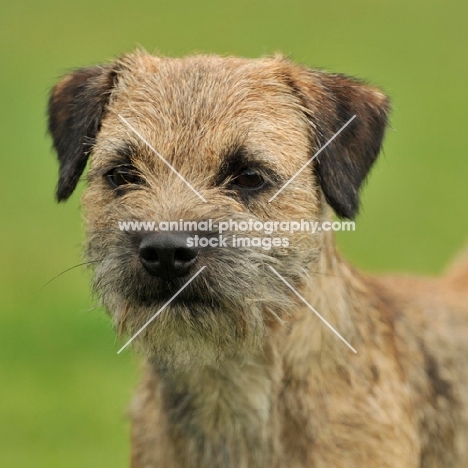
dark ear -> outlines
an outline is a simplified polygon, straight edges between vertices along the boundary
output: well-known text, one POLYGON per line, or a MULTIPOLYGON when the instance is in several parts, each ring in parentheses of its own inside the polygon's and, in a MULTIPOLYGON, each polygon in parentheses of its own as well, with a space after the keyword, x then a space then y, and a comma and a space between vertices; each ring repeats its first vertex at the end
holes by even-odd
POLYGON ((76 187, 79 179, 85 168, 88 156, 93 146, 114 85, 116 74, 110 67, 102 66, 97 66, 78 70, 66 76, 52 89, 48 106, 48 129, 52 136, 54 146, 57 152, 60 165, 58 186, 56 195, 59 202, 68 199, 76 187))
POLYGON ((305 107, 315 135, 315 151, 324 146, 354 115, 356 116, 349 124, 314 160, 314 169, 326 199, 339 217, 354 218, 359 208, 359 189, 380 151, 389 112, 389 100, 381 91, 355 79, 337 74, 329 74, 318 71, 296 68, 292 76, 295 92, 299 94, 305 107))

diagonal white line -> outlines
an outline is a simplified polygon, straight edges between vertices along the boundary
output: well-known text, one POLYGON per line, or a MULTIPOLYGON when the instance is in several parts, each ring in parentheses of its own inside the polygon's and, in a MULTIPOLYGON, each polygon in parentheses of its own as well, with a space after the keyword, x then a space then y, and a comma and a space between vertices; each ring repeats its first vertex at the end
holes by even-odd
POLYGON ((297 177, 324 149, 356 118, 356 115, 353 115, 326 143, 316 152, 314 156, 307 161, 275 194, 267 201, 270 203, 297 177))
POLYGON ((145 325, 140 328, 127 342, 116 354, 120 354, 139 334, 159 315, 178 295, 198 276, 207 266, 202 266, 192 277, 189 281, 183 285, 181 289, 173 296, 147 321, 145 325))
POLYGON ((206 203, 206 199, 182 176, 171 164, 167 162, 165 158, 141 135, 122 115, 118 114, 119 119, 131 130, 159 157, 187 186, 204 202, 206 203))
POLYGON ((327 322, 303 297, 294 289, 294 287, 287 282, 272 266, 268 265, 271 270, 280 278, 303 303, 307 305, 307 307, 313 311, 325 324, 329 328, 355 353, 357 353, 357 351, 327 322))

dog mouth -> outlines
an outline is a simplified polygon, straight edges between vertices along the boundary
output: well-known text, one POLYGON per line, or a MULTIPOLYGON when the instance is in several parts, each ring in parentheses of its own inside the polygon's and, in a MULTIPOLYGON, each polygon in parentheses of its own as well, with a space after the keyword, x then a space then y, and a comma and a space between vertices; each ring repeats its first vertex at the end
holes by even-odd
POLYGON ((191 278, 177 278, 170 281, 164 281, 162 285, 158 288, 157 299, 160 302, 175 304, 188 305, 192 304, 203 303, 207 301, 207 296, 201 294, 193 287, 188 283, 193 277, 191 278))
POLYGON ((130 295, 134 301, 145 306, 164 306, 168 307, 179 306, 194 310, 199 306, 209 306, 214 307, 219 306, 218 301, 208 291, 206 287, 206 283, 201 276, 206 273, 204 266, 199 268, 189 275, 174 278, 167 280, 145 276, 145 281, 139 281, 140 286, 137 291, 134 288, 130 295))

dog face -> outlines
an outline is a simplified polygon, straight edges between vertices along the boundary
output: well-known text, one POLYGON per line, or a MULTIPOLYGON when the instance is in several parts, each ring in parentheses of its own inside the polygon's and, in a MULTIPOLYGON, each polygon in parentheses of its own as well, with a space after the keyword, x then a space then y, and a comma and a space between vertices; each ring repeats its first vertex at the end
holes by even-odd
MULTIPOLYGON (((135 52, 109 65, 80 70, 64 78, 52 91, 49 108, 49 127, 61 163, 57 196, 59 201, 69 198, 91 154, 88 184, 83 200, 87 230, 87 255, 94 268, 94 288, 120 328, 133 334, 202 267, 207 267, 172 303, 162 315, 142 333, 140 342, 144 350, 165 364, 193 362, 201 356, 204 362, 225 355, 261 349, 266 332, 279 320, 284 320, 295 306, 287 287, 269 266, 298 288, 320 253, 322 237, 301 231, 288 236, 288 246, 278 245, 267 250, 253 247, 212 248, 196 251, 183 275, 163 278, 148 265, 141 245, 153 245, 142 232, 119 231, 119 221, 220 221, 323 220, 330 205, 340 217, 353 218, 358 208, 358 191, 380 148, 388 111, 388 101, 380 91, 344 76, 327 74, 299 67, 280 57, 255 60, 209 56, 168 59, 135 52), (356 119, 307 167, 303 167, 354 114, 356 119), (287 183, 282 193, 269 200, 287 183)), ((236 233, 226 232, 229 242, 236 233)), ((259 235, 250 231, 246 237, 259 235)))

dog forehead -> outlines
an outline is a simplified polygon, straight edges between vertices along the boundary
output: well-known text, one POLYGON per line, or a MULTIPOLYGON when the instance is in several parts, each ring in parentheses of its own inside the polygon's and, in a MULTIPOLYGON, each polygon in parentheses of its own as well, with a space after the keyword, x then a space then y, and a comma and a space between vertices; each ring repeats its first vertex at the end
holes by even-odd
POLYGON ((247 141, 265 154, 291 151, 291 145, 304 146, 309 131, 306 117, 301 111, 300 99, 294 93, 288 81, 287 63, 282 58, 260 59, 253 60, 212 56, 194 56, 180 59, 162 58, 145 55, 133 55, 122 60, 118 82, 110 104, 110 110, 103 126, 103 134, 118 138, 130 139, 141 145, 141 138, 124 125, 120 116, 126 120, 152 145, 169 160, 183 154, 197 153, 197 161, 203 153, 205 162, 226 153, 226 149, 242 145, 247 141))
POLYGON ((231 104, 237 100, 257 98, 261 96, 263 100, 270 97, 288 94, 290 90, 288 83, 286 61, 280 58, 254 59, 246 59, 235 57, 226 57, 198 55, 181 58, 164 58, 138 54, 132 54, 122 60, 117 66, 121 71, 121 84, 135 97, 141 94, 153 101, 157 100, 166 103, 172 100, 172 105, 179 103, 184 105, 189 110, 197 108, 197 104, 212 105, 221 99, 231 104), (183 100, 189 98, 188 102, 183 100))
POLYGON ((261 115, 263 119, 291 121, 290 111, 297 110, 298 100, 288 83, 287 70, 283 61, 279 59, 250 60, 235 58, 223 58, 215 56, 193 56, 180 59, 160 58, 147 56, 143 58, 137 56, 123 69, 116 98, 122 112, 131 107, 133 112, 152 120, 153 124, 168 131, 172 129, 179 131, 183 128, 192 132, 203 126, 205 131, 211 126, 227 120, 232 125, 261 115))

